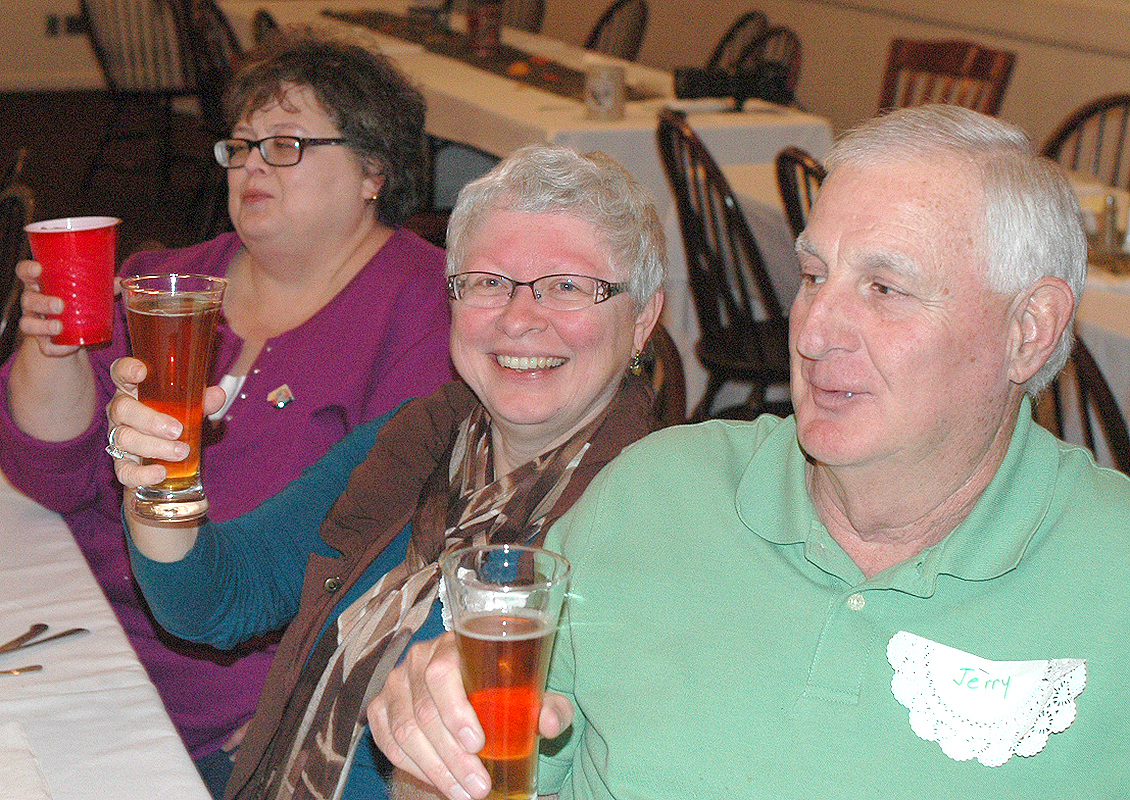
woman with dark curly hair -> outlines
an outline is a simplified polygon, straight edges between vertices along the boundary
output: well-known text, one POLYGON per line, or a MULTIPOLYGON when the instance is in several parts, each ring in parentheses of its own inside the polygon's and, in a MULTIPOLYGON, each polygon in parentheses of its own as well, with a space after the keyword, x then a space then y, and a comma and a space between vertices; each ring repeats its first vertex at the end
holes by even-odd
MULTIPOLYGON (((354 427, 389 411, 407 398, 429 395, 451 378, 448 349, 449 314, 442 251, 400 226, 420 198, 424 134, 423 98, 385 58, 359 46, 322 39, 306 30, 274 38, 242 67, 231 86, 231 137, 215 144, 216 159, 228 170, 229 210, 235 231, 186 249, 140 253, 126 261, 121 275, 184 272, 225 276, 228 280, 211 382, 226 386, 228 402, 205 424, 203 466, 213 520, 227 520, 254 508, 295 478, 354 427)), ((124 311, 119 304, 112 343, 97 350, 52 344, 62 300, 38 292, 39 264, 27 260, 18 269, 24 284, 21 347, 0 372, 0 467, 16 487, 66 518, 204 776, 213 787, 222 787, 232 766, 228 755, 255 709, 274 649, 259 641, 231 653, 178 641, 157 630, 130 573, 120 514, 122 490, 104 453, 108 424, 102 411, 115 389, 109 375, 110 362, 129 353, 124 311)))

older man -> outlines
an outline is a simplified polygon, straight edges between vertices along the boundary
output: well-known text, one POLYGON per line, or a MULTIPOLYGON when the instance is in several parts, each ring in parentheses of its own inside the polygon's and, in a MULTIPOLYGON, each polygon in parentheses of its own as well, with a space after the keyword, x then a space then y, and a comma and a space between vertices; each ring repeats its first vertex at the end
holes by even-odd
MULTIPOLYGON (((1085 244, 1071 192, 1055 168, 1036 158, 1020 131, 962 108, 935 106, 893 112, 846 136, 828 160, 829 173, 798 246, 803 281, 790 315, 795 417, 684 426, 647 438, 607 467, 545 542, 569 556, 575 568, 568 623, 559 633, 549 685, 572 701, 550 695, 542 719, 543 734, 554 735, 572 719, 572 729, 542 749, 540 790, 571 798, 1123 798, 1130 783, 1130 665, 1122 638, 1130 627, 1130 481, 1032 424, 1030 398, 1060 369, 1070 345, 1070 323, 1085 276, 1085 244)), ((369 710, 378 741, 397 764, 441 787, 451 797, 484 796, 484 770, 473 755, 482 734, 460 690, 451 639, 412 657, 369 710)))

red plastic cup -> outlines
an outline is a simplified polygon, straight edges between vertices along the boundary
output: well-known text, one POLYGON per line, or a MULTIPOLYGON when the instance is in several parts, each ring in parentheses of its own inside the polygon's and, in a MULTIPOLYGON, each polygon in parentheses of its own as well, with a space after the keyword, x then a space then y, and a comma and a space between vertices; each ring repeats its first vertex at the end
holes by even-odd
POLYGON ((101 216, 63 218, 33 223, 26 226, 33 257, 43 266, 39 282, 42 294, 63 298, 64 311, 56 317, 64 323, 61 333, 52 337, 54 343, 64 345, 88 345, 110 341, 113 318, 113 281, 116 264, 116 245, 118 218, 101 216))

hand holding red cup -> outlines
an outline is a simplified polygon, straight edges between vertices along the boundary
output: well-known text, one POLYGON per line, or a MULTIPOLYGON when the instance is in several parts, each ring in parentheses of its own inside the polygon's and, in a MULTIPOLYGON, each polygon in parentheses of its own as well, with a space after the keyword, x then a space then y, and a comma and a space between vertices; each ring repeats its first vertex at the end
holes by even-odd
POLYGON ((110 341, 112 332, 117 229, 121 220, 113 217, 93 216, 54 219, 26 225, 33 257, 43 266, 38 285, 42 294, 63 299, 63 311, 58 317, 62 323, 62 331, 52 337, 52 342, 61 345, 90 345, 110 341))

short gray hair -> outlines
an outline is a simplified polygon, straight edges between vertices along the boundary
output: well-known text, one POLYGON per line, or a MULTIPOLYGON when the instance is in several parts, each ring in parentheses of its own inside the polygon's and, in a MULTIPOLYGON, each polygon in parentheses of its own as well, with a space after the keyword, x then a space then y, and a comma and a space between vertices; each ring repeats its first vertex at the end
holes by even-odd
POLYGON ((666 245, 662 225, 651 196, 625 169, 604 152, 581 154, 559 145, 530 145, 517 150, 485 175, 462 188, 450 217, 447 235, 447 274, 459 273, 467 255, 467 245, 487 214, 496 211, 561 214, 577 218, 592 224, 608 250, 612 265, 628 272, 629 290, 638 310, 666 283, 666 245))
MULTIPOLYGON (((828 173, 845 164, 864 166, 948 156, 960 158, 978 170, 985 199, 986 284, 991 290, 1006 294, 1018 294, 1046 275, 1061 278, 1070 286, 1077 306, 1086 281, 1087 247, 1078 201, 1058 166, 1034 152, 1027 136, 1018 128, 970 110, 953 105, 929 105, 897 110, 869 121, 839 139, 827 161, 828 173)), ((1058 374, 1070 354, 1074 332, 1069 324, 1054 353, 1025 387, 1034 396, 1058 374)))

